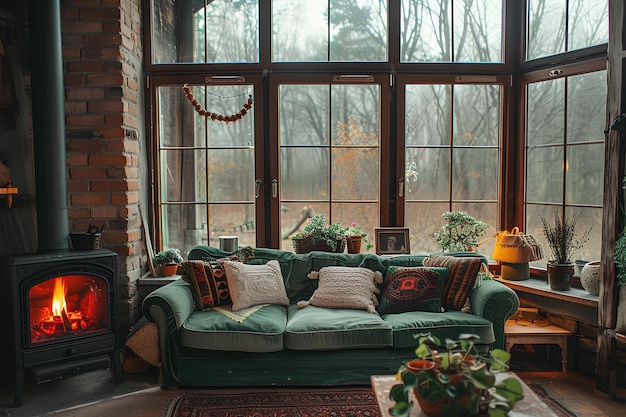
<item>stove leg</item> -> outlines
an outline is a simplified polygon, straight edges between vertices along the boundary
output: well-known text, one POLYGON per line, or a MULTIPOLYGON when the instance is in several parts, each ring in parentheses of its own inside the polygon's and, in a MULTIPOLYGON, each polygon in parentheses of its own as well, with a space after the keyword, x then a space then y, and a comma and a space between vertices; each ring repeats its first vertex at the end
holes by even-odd
POLYGON ((121 363, 120 352, 118 351, 113 351, 111 355, 112 363, 112 370, 115 382, 120 384, 123 380, 123 373, 121 363))

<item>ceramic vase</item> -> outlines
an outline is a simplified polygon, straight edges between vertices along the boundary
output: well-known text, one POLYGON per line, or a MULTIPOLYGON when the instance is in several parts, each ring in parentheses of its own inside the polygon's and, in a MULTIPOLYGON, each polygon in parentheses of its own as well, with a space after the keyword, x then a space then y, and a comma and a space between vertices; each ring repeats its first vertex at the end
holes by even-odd
POLYGON ((599 295, 600 289, 600 273, 601 261, 593 261, 585 264, 581 272, 580 277, 580 281, 583 288, 592 295, 599 295))
POLYGON ((547 267, 548 279, 550 286, 551 290, 562 291, 567 291, 571 289, 572 279, 574 272, 574 264, 562 264, 548 263, 547 267))

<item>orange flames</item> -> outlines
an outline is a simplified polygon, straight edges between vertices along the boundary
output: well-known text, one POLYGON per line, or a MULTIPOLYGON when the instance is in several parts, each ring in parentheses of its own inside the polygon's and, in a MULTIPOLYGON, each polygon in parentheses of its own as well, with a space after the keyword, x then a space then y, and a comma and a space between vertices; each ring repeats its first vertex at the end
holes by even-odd
POLYGON ((67 291, 64 280, 61 278, 56 278, 55 280, 52 301, 52 308, 53 316, 61 316, 64 311, 67 315, 67 308, 65 298, 67 291))

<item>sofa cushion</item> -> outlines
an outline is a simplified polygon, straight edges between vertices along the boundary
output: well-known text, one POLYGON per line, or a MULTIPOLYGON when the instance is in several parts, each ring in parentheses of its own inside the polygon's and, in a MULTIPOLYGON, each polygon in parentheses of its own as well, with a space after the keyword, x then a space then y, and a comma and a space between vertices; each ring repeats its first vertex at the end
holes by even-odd
POLYGON ((318 287, 308 301, 302 301, 298 302, 298 306, 302 308, 311 305, 330 308, 341 308, 364 309, 371 313, 376 313, 376 307, 378 304, 378 300, 376 296, 380 291, 376 284, 382 283, 382 273, 378 271, 375 272, 366 268, 357 268, 336 266, 322 268, 319 272, 314 271, 308 276, 312 279, 319 279, 318 287))
POLYGON ((392 340, 391 325, 383 320, 376 314, 371 314, 364 310, 348 309, 334 309, 312 306, 300 310, 296 305, 290 305, 288 309, 288 319, 284 339, 285 348, 299 350, 319 350, 363 348, 392 346, 392 340))
POLYGON ((398 313, 412 311, 420 311, 441 312, 441 295, 448 276, 449 269, 445 268, 411 267, 402 267, 392 266, 388 268, 383 286, 380 303, 378 310, 379 314, 398 313))
POLYGON ((443 312, 445 313, 421 312, 411 312, 382 315, 383 320, 391 326, 393 330, 393 344, 394 348, 398 348, 417 347, 418 343, 414 336, 423 333, 430 332, 444 342, 445 338, 457 339, 462 334, 466 333, 475 334, 480 337, 480 344, 490 344, 495 342, 495 337, 492 324, 489 320, 474 315, 456 311, 443 312))
POLYGON ((252 314, 241 322, 236 321, 217 311, 197 311, 191 314, 184 323, 180 331, 180 342, 183 346, 200 349, 251 352, 268 352, 279 351, 283 349, 283 334, 286 328, 287 314, 285 307, 276 305, 267 305, 252 314))
POLYGON ((224 305, 232 303, 229 293, 227 279, 221 264, 217 260, 203 261, 187 261, 182 263, 180 269, 181 276, 183 280, 189 283, 193 295, 195 308, 198 310, 207 310, 214 306, 224 305))
POLYGON ((232 310, 237 311, 254 305, 265 304, 289 305, 289 300, 287 297, 279 263, 275 259, 264 265, 250 265, 239 262, 227 261, 223 261, 223 265, 226 273, 230 295, 232 302, 232 310))
POLYGON ((424 266, 431 267, 445 267, 450 270, 448 279, 443 290, 442 303, 443 307, 447 310, 461 311, 475 285, 482 261, 479 257, 467 257, 445 256, 438 255, 429 257, 424 260, 424 266))

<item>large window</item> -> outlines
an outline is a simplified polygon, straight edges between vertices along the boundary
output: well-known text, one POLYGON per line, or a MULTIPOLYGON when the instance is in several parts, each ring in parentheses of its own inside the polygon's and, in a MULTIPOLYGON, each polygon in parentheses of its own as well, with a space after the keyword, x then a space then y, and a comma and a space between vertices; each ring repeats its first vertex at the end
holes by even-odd
POLYGON ((218 245, 219 235, 238 235, 240 244, 291 249, 290 237, 303 227, 308 215, 326 214, 328 222, 359 223, 372 239, 376 227, 409 227, 412 252, 434 252, 440 250, 431 234, 443 224, 442 212, 465 211, 490 226, 480 252, 491 257, 494 232, 517 225, 541 237, 537 216, 555 208, 563 214, 581 212, 581 225, 593 225, 592 240, 580 257, 598 259, 602 197, 605 67, 588 63, 598 59, 608 38, 607 1, 559 0, 236 0, 150 0, 149 53, 146 63, 151 103, 153 194, 157 244, 186 252, 197 244, 218 245), (251 95, 254 104, 242 118, 224 122, 199 114, 199 109, 226 116, 238 113, 251 95), (187 83, 197 103, 190 103, 182 89, 187 83), (507 18, 525 20, 526 27, 507 18), (554 63, 566 63, 565 71, 554 63))

